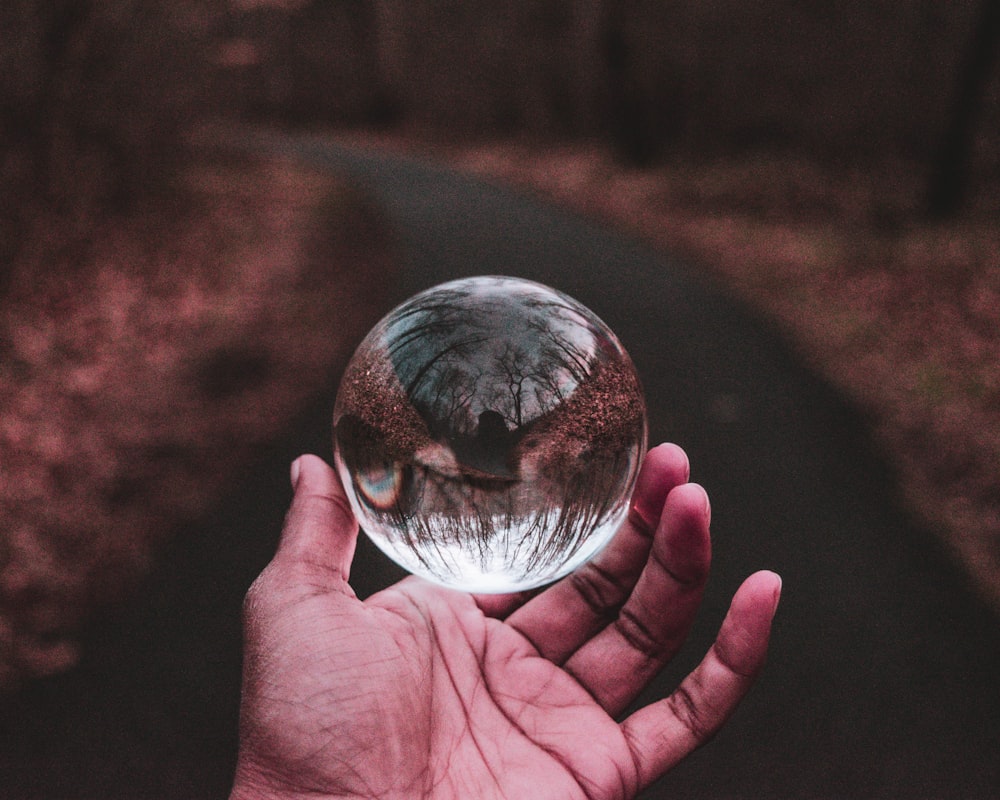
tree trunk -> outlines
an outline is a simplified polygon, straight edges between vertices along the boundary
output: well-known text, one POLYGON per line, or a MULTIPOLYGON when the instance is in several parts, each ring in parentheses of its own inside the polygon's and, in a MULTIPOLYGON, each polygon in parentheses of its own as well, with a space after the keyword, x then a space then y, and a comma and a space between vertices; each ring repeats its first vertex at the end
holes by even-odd
POLYGON ((930 216, 941 219, 954 216, 964 204, 969 186, 969 172, 976 124, 982 112, 984 95, 996 57, 998 41, 1000 41, 1000 0, 984 0, 973 32, 968 54, 960 74, 953 102, 953 108, 934 160, 928 190, 927 205, 930 216))

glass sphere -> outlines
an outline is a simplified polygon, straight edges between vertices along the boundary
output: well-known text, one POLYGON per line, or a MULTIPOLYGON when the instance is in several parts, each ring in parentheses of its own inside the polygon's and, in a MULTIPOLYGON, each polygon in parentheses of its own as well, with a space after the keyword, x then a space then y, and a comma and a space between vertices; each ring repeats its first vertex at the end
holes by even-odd
POLYGON ((590 310, 564 294, 535 282, 506 277, 476 277, 446 283, 422 292, 391 311, 362 341, 343 375, 334 410, 335 463, 362 529, 383 552, 409 571, 446 586, 479 593, 513 592, 547 584, 590 559, 609 541, 624 518, 646 444, 646 411, 640 382, 632 362, 613 332, 590 310))

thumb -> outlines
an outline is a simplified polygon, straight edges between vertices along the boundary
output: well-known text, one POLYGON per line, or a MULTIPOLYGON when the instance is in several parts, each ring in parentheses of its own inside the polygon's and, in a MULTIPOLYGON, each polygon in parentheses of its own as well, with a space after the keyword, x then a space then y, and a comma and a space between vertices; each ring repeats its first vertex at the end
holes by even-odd
POLYGON ((303 455, 293 462, 291 472, 294 494, 291 506, 285 520, 275 559, 276 564, 307 566, 330 574, 332 580, 348 581, 358 533, 358 524, 352 512, 340 479, 334 470, 316 455, 303 455))

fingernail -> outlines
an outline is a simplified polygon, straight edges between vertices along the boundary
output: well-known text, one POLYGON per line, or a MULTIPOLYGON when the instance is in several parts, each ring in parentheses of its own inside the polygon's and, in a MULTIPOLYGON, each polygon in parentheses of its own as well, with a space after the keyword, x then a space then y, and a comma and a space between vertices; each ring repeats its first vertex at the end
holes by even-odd
POLYGON ((703 499, 703 512, 705 515, 708 522, 710 523, 711 519, 711 503, 707 491, 701 484, 693 483, 689 485, 695 486, 700 489, 703 499))
POLYGON ((776 612, 779 604, 783 585, 781 576, 774 573, 777 579, 777 583, 774 590, 773 603, 773 609, 772 614, 776 612))
POLYGON ((301 457, 295 459, 292 463, 290 469, 290 478, 293 491, 296 489, 300 477, 301 469, 301 457))

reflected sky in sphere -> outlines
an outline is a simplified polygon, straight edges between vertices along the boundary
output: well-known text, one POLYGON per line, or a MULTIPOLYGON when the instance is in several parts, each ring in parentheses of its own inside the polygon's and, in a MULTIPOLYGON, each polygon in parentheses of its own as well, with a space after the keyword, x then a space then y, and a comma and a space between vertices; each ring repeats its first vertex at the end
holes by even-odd
POLYGON ((477 592, 511 592, 543 585, 569 572, 601 550, 623 520, 646 442, 645 406, 640 382, 629 357, 611 330, 584 306, 560 292, 527 280, 490 276, 453 281, 422 292, 390 312, 362 342, 344 373, 334 411, 335 462, 362 528, 383 551, 409 571, 450 587, 477 592))

